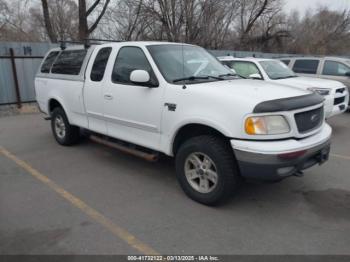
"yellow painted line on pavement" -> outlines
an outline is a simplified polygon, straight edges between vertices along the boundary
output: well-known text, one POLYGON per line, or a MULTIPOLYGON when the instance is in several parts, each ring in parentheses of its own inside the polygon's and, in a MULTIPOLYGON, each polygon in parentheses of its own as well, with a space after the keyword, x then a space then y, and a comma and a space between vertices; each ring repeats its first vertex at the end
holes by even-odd
POLYGON ((330 154, 332 157, 341 158, 341 159, 350 160, 350 156, 346 156, 337 154, 330 154))
POLYGON ((155 250, 146 244, 142 242, 126 230, 116 224, 110 220, 78 198, 67 191, 32 167, 27 163, 20 159, 10 152, 4 148, 0 147, 0 153, 17 164, 19 166, 29 173, 29 174, 49 187, 74 206, 79 209, 87 215, 110 231, 110 232, 124 241, 129 245, 143 254, 148 255, 160 255, 155 250))

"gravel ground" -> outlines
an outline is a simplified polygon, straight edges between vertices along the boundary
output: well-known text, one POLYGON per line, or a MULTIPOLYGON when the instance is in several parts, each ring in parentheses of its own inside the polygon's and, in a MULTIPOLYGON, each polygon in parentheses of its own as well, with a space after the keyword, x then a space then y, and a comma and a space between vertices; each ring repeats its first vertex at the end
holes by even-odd
POLYGON ((20 109, 16 106, 18 105, 0 105, 0 117, 15 116, 15 115, 28 114, 39 113, 36 103, 24 103, 20 109))

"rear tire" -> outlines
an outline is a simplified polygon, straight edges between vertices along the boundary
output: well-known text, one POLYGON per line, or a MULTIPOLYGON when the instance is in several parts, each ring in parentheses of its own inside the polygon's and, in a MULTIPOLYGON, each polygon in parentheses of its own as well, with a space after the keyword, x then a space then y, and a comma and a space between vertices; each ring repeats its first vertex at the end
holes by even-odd
POLYGON ((67 117, 64 111, 61 107, 56 107, 53 111, 51 115, 51 126, 53 134, 55 138, 58 143, 65 146, 69 146, 75 144, 79 141, 80 137, 80 128, 76 126, 70 125, 67 117))
POLYGON ((214 136, 199 136, 190 139, 182 145, 176 155, 176 168, 177 178, 182 188, 188 197, 200 203, 212 206, 220 204, 228 200, 231 195, 237 190, 240 179, 239 172, 232 150, 227 142, 222 138, 214 136))

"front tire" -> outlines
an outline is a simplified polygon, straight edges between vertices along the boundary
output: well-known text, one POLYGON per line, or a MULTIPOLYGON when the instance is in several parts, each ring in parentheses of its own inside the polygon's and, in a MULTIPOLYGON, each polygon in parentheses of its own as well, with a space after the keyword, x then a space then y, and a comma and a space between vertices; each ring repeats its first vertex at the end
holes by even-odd
POLYGON ((239 172, 232 150, 226 141, 220 137, 212 136, 200 136, 189 139, 182 145, 176 155, 176 171, 178 180, 185 193, 192 199, 203 204, 213 206, 225 202, 236 191, 240 179, 239 172))
POLYGON ((76 126, 70 125, 67 117, 64 111, 61 107, 56 107, 53 111, 51 115, 51 126, 53 134, 55 138, 58 143, 65 146, 69 146, 75 144, 79 141, 80 135, 80 128, 76 126))

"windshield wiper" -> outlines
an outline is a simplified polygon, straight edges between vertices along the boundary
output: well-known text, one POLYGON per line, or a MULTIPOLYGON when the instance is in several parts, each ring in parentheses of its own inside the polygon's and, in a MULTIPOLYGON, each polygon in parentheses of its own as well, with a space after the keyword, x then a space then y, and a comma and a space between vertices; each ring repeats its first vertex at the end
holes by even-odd
POLYGON ((296 75, 291 75, 287 77, 285 78, 294 78, 299 76, 296 75))
POLYGON ((218 80, 225 80, 219 76, 214 76, 208 75, 206 76, 192 76, 180 78, 176 79, 172 81, 174 83, 182 81, 191 81, 200 80, 204 80, 212 78, 218 80))
POLYGON ((188 80, 189 81, 202 80, 202 79, 206 80, 204 79, 209 79, 209 76, 188 76, 190 77, 185 77, 176 79, 172 81, 174 83, 188 80))
POLYGON ((237 74, 230 73, 225 74, 219 75, 219 77, 230 76, 235 76, 238 77, 236 76, 243 78, 243 79, 247 79, 247 77, 242 76, 236 73, 237 74))
POLYGON ((226 80, 220 76, 222 75, 217 76, 207 75, 207 77, 212 78, 218 80, 226 80))
POLYGON ((296 75, 292 75, 288 76, 280 77, 275 78, 275 80, 284 79, 299 77, 296 75))
POLYGON ((237 76, 237 74, 229 73, 225 74, 218 75, 220 76, 218 77, 231 76, 237 76))

